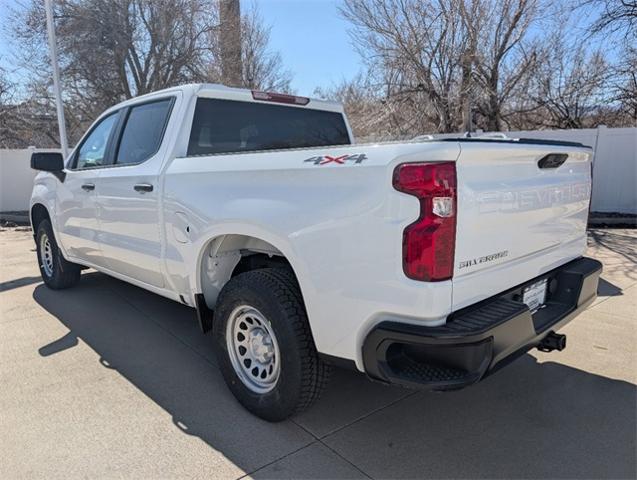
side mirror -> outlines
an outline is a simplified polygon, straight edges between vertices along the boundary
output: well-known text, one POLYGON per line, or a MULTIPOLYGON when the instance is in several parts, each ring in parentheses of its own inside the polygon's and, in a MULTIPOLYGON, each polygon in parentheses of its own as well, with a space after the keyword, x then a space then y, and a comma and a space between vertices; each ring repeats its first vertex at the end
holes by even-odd
POLYGON ((64 168, 64 160, 62 154, 57 152, 37 152, 32 154, 31 159, 31 168, 37 170, 58 173, 62 172, 64 168))

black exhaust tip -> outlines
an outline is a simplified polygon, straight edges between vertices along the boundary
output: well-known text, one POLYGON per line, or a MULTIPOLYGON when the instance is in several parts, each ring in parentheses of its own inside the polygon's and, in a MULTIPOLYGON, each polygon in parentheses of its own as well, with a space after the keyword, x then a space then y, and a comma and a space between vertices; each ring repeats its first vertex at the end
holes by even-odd
POLYGON ((538 346, 538 350, 545 352, 550 352, 555 350, 560 351, 564 350, 566 347, 566 335, 562 334, 558 334, 551 330, 548 335, 544 337, 538 346))

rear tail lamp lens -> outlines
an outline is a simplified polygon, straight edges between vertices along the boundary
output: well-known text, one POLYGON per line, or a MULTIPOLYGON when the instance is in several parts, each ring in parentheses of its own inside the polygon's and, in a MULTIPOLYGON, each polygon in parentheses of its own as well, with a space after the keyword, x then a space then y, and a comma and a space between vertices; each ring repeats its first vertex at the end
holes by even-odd
POLYGON ((418 219, 403 231, 403 270, 408 278, 423 281, 441 281, 450 279, 453 274, 456 228, 456 200, 457 187, 455 162, 434 162, 430 163, 412 163, 399 165, 394 171, 393 185, 396 190, 417 197, 420 203, 420 214, 418 219))

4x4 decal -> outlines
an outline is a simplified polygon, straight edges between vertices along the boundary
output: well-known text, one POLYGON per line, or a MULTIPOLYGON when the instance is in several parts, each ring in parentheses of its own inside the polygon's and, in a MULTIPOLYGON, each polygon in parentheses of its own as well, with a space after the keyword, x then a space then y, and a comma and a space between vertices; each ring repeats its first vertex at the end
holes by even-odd
POLYGON ((336 157, 327 155, 321 156, 316 156, 309 158, 303 161, 306 162, 312 163, 315 165, 324 165, 332 163, 344 165, 346 161, 347 162, 352 162, 355 164, 359 164, 368 158, 363 152, 359 154, 353 154, 338 156, 336 157))

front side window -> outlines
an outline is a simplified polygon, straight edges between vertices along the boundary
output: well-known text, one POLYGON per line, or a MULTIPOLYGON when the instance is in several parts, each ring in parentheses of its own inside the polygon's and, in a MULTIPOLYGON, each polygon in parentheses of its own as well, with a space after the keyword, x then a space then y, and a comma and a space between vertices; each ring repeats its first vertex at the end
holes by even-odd
POLYGON ((198 98, 188 148, 188 155, 207 155, 221 153, 324 146, 333 145, 345 145, 351 143, 342 113, 287 106, 216 99, 198 98))
POLYGON ((136 164, 144 162, 158 151, 162 140, 164 131, 171 110, 172 98, 131 107, 129 111, 121 138, 116 158, 116 164, 136 164))
POLYGON ((115 112, 106 117, 97 124, 80 146, 78 151, 74 168, 80 169, 100 166, 104 165, 107 145, 112 132, 116 124, 119 116, 119 112, 115 112))

